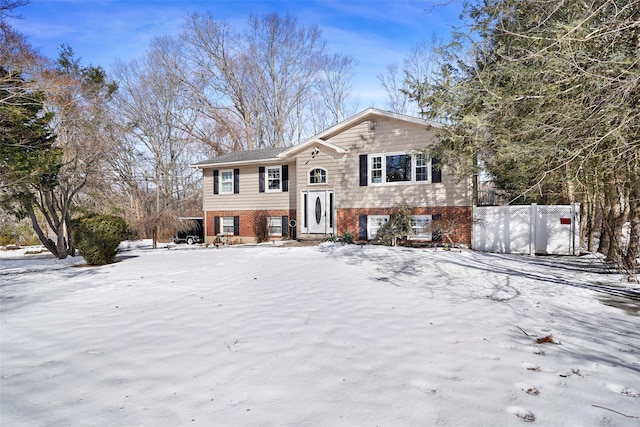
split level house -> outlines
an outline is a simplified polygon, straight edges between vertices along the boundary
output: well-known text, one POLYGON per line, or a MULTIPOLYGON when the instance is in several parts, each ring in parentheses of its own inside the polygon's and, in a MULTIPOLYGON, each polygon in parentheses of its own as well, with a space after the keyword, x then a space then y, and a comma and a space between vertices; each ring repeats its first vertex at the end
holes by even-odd
POLYGON ((442 124, 370 108, 295 146, 236 152, 191 165, 203 171, 203 196, 205 243, 212 243, 221 238, 247 243, 255 241, 254 225, 259 216, 268 215, 270 239, 322 240, 331 234, 341 236, 350 231, 360 241, 372 240, 381 226, 402 206, 410 208, 414 235, 410 238, 427 242, 442 239, 442 231, 435 224, 449 224, 447 239, 460 244, 470 244, 472 224, 472 179, 460 181, 450 174, 447 167, 419 152, 433 142, 435 133, 442 124))

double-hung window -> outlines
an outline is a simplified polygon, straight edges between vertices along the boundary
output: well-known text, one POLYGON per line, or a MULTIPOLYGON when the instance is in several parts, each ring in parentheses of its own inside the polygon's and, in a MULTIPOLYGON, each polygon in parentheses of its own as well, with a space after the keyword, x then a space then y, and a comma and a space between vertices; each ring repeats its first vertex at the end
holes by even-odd
POLYGON ((281 167, 280 166, 276 167, 267 167, 267 191, 281 191, 281 167))
POLYGON ((431 215, 416 215, 411 218, 412 234, 411 239, 419 240, 432 241, 431 219, 431 215))
POLYGON ((383 183, 383 156, 372 156, 370 161, 371 169, 371 183, 383 183))
POLYGON ((425 155, 420 153, 415 155, 415 171, 416 181, 429 181, 429 171, 430 161, 425 155))
POLYGON ((279 217, 269 217, 268 219, 269 235, 276 236, 282 236, 282 218, 281 216, 279 217))
POLYGON ((232 217, 222 217, 220 222, 221 226, 221 230, 220 230, 222 234, 233 235, 234 233, 234 218, 232 217))
POLYGON ((233 170, 224 170, 220 172, 220 181, 221 185, 220 190, 220 194, 233 194, 233 170))
POLYGON ((389 221, 390 215, 368 215, 367 218, 367 239, 371 240, 375 239, 380 228, 389 221))

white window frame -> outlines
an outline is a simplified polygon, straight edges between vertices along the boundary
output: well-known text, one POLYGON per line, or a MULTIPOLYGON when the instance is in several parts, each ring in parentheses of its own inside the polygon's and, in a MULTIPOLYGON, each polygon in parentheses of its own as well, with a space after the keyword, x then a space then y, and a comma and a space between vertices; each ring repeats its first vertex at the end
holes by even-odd
POLYGON ((327 185, 328 175, 327 171, 325 168, 319 167, 315 167, 311 169, 310 169, 307 174, 307 181, 308 185, 327 185), (320 171, 324 172, 324 175, 320 175, 324 178, 324 182, 312 182, 312 173, 317 170, 321 170, 320 171))
POLYGON ((369 173, 371 184, 383 184, 385 180, 384 166, 385 164, 384 159, 385 159, 384 155, 369 155, 369 173))
POLYGON ((412 230, 413 232, 409 239, 413 240, 432 241, 432 232, 431 227, 432 215, 413 215, 412 218, 412 230), (418 222, 422 222, 422 225, 417 224, 418 222))
POLYGON ((268 166, 266 167, 265 168, 265 191, 268 192, 281 192, 282 190, 282 166, 268 166), (269 186, 270 180, 269 171, 271 170, 275 170, 277 169, 278 171, 278 178, 277 178, 279 182, 277 188, 270 188, 270 184, 269 186))
POLYGON ((413 169, 414 173, 413 174, 414 180, 417 182, 431 182, 432 178, 432 173, 431 160, 427 155, 420 153, 412 155, 413 169), (422 167, 426 168, 426 173, 427 179, 418 180, 418 167, 422 167), (419 160, 425 163, 422 165, 418 165, 419 160))
POLYGON ((368 155, 368 173, 369 185, 402 185, 420 183, 431 183, 432 177, 432 170, 431 159, 419 153, 395 152, 389 152, 387 153, 376 153, 368 155), (411 156, 411 180, 403 181, 397 181, 387 182, 387 157, 392 156, 398 156, 401 155, 411 156), (427 180, 417 180, 417 167, 427 167, 427 180), (424 161, 424 165, 418 166, 418 161, 421 156, 424 161))
POLYGON ((281 215, 276 217, 268 217, 268 225, 269 235, 272 236, 282 236, 282 229, 283 225, 282 223, 282 219, 281 215), (276 230, 279 228, 279 231, 276 230))
POLYGON ((367 236, 368 240, 374 240, 380 227, 386 223, 390 220, 390 215, 367 215, 367 236))
POLYGON ((220 234, 227 235, 233 235, 234 233, 234 217, 220 217, 220 234), (226 233, 225 231, 225 226, 227 229, 226 233))
POLYGON ((234 174, 232 169, 228 170, 221 170, 220 173, 220 189, 219 193, 222 194, 233 194, 234 190, 234 174), (225 180, 225 174, 230 174, 230 179, 225 180), (226 190, 225 189, 225 184, 227 184, 230 188, 226 190))

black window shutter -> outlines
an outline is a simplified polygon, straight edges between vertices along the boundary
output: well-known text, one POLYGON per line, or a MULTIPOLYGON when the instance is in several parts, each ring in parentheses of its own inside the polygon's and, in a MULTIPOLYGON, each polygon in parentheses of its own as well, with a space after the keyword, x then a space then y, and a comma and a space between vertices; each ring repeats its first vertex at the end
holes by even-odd
POLYGON ((282 216, 282 220, 281 218, 282 224, 282 237, 286 239, 287 238, 289 237, 288 233, 289 229, 289 220, 288 216, 282 216))
POLYGON ((283 165, 282 168, 282 191, 284 192, 288 192, 289 188, 289 182, 288 165, 283 165))
POLYGON ((367 240, 367 216, 365 215, 359 215, 358 234, 358 239, 361 240, 367 240))
POLYGON ((264 193, 265 191, 265 167, 259 167, 259 191, 260 193, 264 193))
POLYGON ((240 174, 239 169, 234 169, 233 172, 234 181, 233 185, 234 189, 234 194, 239 194, 239 176, 240 174))
POLYGON ((441 231, 440 226, 437 222, 437 221, 441 220, 442 216, 441 214, 435 214, 433 215, 432 216, 431 225, 433 230, 432 233, 432 241, 435 242, 441 242, 442 240, 442 235, 441 231), (436 224, 433 223, 436 222, 436 224))
POLYGON ((216 216, 214 216, 214 235, 220 234, 221 233, 220 226, 220 217, 216 216))
POLYGON ((213 194, 219 194, 219 172, 218 170, 214 170, 213 173, 213 194))
POLYGON ((235 216, 233 217, 234 229, 234 234, 235 236, 239 236, 240 235, 239 226, 239 216, 235 216))
POLYGON ((368 164, 367 155, 362 153, 359 157, 359 170, 360 182, 360 186, 367 186, 368 184, 368 176, 367 178, 368 164))
POLYGON ((333 193, 329 193, 329 227, 332 228, 333 228, 334 224, 333 223, 333 211, 334 211, 333 207, 334 201, 333 203, 333 198, 334 194, 333 193))
POLYGON ((435 183, 441 183, 441 172, 440 159, 435 157, 431 159, 432 175, 432 182, 435 183))

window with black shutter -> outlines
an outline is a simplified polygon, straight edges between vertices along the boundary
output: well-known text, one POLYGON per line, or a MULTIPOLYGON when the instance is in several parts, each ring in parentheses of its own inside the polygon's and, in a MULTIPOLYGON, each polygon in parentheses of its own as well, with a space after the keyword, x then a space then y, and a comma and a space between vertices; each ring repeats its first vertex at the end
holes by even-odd
POLYGON ((282 221, 281 219, 282 225, 282 235, 283 239, 287 239, 289 236, 289 217, 287 216, 282 216, 282 221))
POLYGON ((431 159, 432 173, 432 183, 441 183, 442 178, 440 160, 440 159, 435 157, 431 159))
POLYGON ((239 169, 234 169, 233 172, 233 193, 235 194, 239 194, 239 177, 240 173, 239 169))
POLYGON ((260 193, 264 193, 265 191, 265 167, 259 167, 259 191, 260 193))
POLYGON ((367 240, 367 216, 365 215, 361 215, 359 216, 358 225, 358 239, 361 240, 367 240))
POLYGON ((288 165, 283 165, 282 168, 282 191, 284 192, 288 192, 289 188, 289 180, 288 169, 288 165))
POLYGON ((367 174, 368 168, 367 159, 367 155, 362 153, 359 157, 359 178, 360 186, 367 186, 368 182, 367 174))

